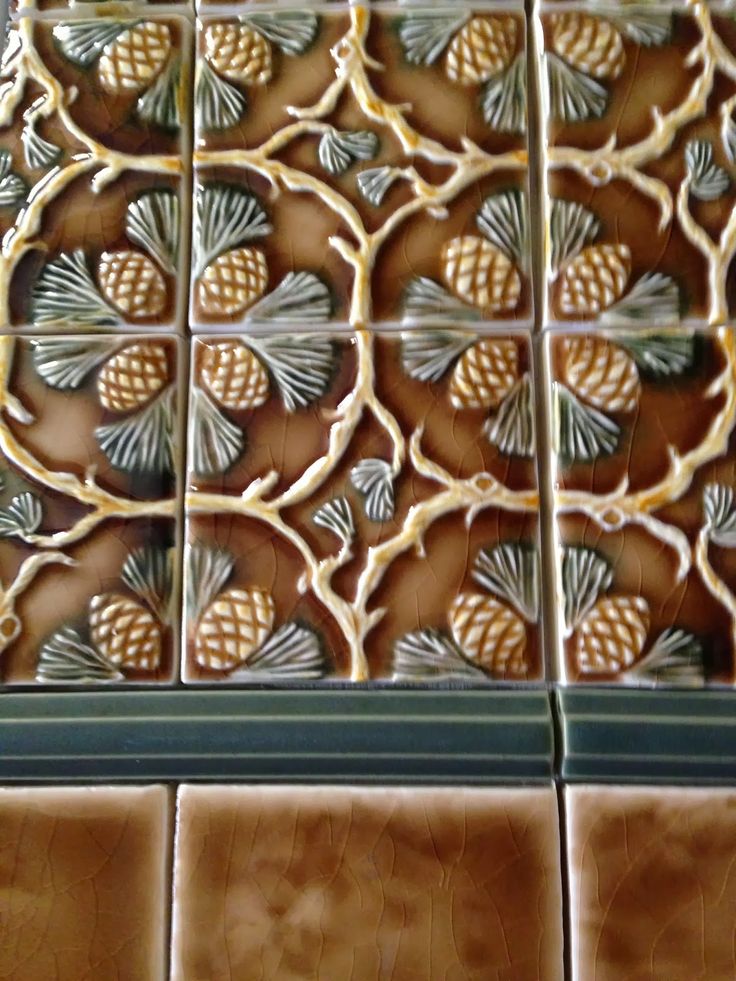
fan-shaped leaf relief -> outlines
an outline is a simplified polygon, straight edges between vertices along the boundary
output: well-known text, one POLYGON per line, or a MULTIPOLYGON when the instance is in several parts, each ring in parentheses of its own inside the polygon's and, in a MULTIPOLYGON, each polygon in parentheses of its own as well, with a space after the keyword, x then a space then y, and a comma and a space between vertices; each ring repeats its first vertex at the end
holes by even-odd
POLYGON ((476 217, 477 226, 484 236, 498 248, 522 270, 526 270, 528 254, 528 227, 525 196, 520 189, 511 189, 486 197, 476 217))
POLYGON ((562 549, 562 586, 564 597, 564 609, 565 623, 568 634, 574 630, 585 616, 593 607, 601 594, 606 592, 610 587, 613 579, 613 570, 609 562, 593 549, 581 546, 569 546, 562 549))
POLYGON ((322 322, 330 317, 332 312, 332 300, 329 288, 318 276, 310 272, 288 272, 275 289, 258 301, 248 309, 247 318, 252 321, 265 321, 284 322, 297 321, 322 322))
POLYGON ((318 153, 320 162, 324 169, 333 175, 338 176, 345 172, 354 161, 373 159, 378 151, 379 142, 376 134, 370 131, 343 132, 333 129, 324 134, 319 142, 318 153))
POLYGON ((122 21, 106 19, 65 22, 54 27, 52 33, 60 49, 67 59, 80 67, 89 68, 103 53, 104 49, 125 31, 135 27, 137 21, 122 21))
POLYGON ((550 220, 551 268, 556 272, 567 262, 576 256, 584 247, 593 242, 600 230, 600 222, 596 215, 579 203, 560 199, 552 199, 550 209, 550 220))
POLYGON ((506 455, 528 458, 533 457, 536 450, 534 406, 531 377, 529 373, 525 373, 501 403, 495 415, 484 424, 484 432, 490 443, 496 446, 500 452, 506 455))
POLYGON ((194 250, 194 274, 197 278, 217 256, 243 243, 269 234, 272 230, 265 211, 255 196, 235 185, 215 183, 197 185, 193 234, 194 250))
POLYGON ((347 498, 343 496, 328 501, 315 511, 312 519, 315 525, 333 532, 345 545, 349 544, 353 541, 355 534, 355 527, 352 509, 347 498))
POLYGON ((211 476, 224 473, 239 459, 245 448, 245 437, 243 431, 228 418, 224 414, 207 394, 197 387, 193 387, 191 398, 191 414, 189 444, 189 457, 194 473, 200 476, 211 476))
POLYGON ((407 286, 404 296, 404 313, 402 318, 404 322, 419 322, 440 319, 448 319, 479 320, 478 311, 450 293, 442 286, 428 277, 415 277, 407 286))
POLYGON ((477 339, 477 335, 453 331, 421 332, 403 332, 401 336, 401 359, 403 371, 411 377, 420 381, 438 382, 457 360, 477 339))
POLYGON ((554 119, 567 123, 574 123, 599 118, 604 115, 608 102, 608 94, 606 89, 598 82, 568 64, 552 52, 545 52, 544 59, 546 67, 547 95, 550 113, 554 119))
POLYGON ((666 44, 671 40, 673 28, 673 14, 671 10, 643 10, 632 5, 631 9, 627 7, 624 14, 615 8, 605 8, 605 16, 624 34, 633 42, 644 47, 658 47, 666 44))
POLYGON ((356 183, 359 191, 366 200, 375 207, 380 206, 387 192, 396 179, 396 169, 390 166, 384 166, 376 168, 371 168, 361 171, 356 178, 356 183))
POLYGON ((620 427, 606 415, 598 410, 584 404, 566 387, 557 382, 554 385, 555 431, 557 452, 566 460, 580 462, 590 462, 601 456, 613 453, 617 448, 621 433, 620 427))
POLYGON ((112 662, 82 639, 78 631, 71 627, 67 626, 56 632, 44 643, 39 652, 36 674, 36 681, 43 683, 85 683, 122 681, 124 677, 112 662))
POLYGON ((179 58, 172 58, 167 64, 150 87, 139 98, 136 104, 136 112, 140 119, 164 130, 174 131, 179 129, 181 125, 180 99, 179 95, 181 78, 181 62, 179 58))
POLYGON ((472 574, 476 582, 498 597, 505 599, 530 623, 534 623, 539 619, 540 583, 539 555, 535 546, 528 543, 501 543, 495 546, 481 549, 476 557, 472 574))
POLYGON ((694 364, 696 353, 696 337, 692 334, 674 334, 621 334, 616 337, 617 344, 627 350, 636 363, 641 373, 653 378, 675 377, 689 371, 694 364))
POLYGON ((146 602, 161 622, 166 624, 170 619, 170 607, 173 588, 173 550, 162 546, 149 544, 134 550, 126 559, 121 572, 121 578, 128 587, 146 602))
POLYGON ((115 326, 121 323, 120 315, 105 301, 93 280, 88 268, 83 250, 76 250, 71 253, 64 253, 46 264, 33 287, 31 295, 31 319, 34 324, 57 324, 61 326, 115 326))
POLYGON ((291 412, 305 407, 323 396, 328 389, 337 366, 337 350, 331 339, 324 335, 279 335, 260 337, 249 337, 247 343, 269 371, 279 391, 285 407, 291 412))
POLYGON ((731 114, 724 116, 722 123, 721 136, 724 150, 728 159, 732 164, 736 162, 736 122, 731 114))
POLYGON ((120 340, 72 340, 49 338, 40 338, 31 340, 34 367, 38 374, 49 387, 62 390, 74 390, 81 386, 92 371, 114 354, 120 346, 120 340))
POLYGON ((6 150, 0 150, 0 207, 17 207, 27 196, 29 189, 25 181, 17 174, 12 171, 13 161, 11 153, 6 150))
POLYGON ((37 133, 35 118, 31 114, 36 108, 36 103, 24 115, 26 122, 21 134, 21 141, 23 146, 26 165, 31 169, 48 169, 55 165, 62 154, 61 148, 55 144, 46 140, 37 133))
POLYGON ((451 639, 439 630, 432 628, 428 628, 404 635, 395 644, 393 650, 393 670, 392 681, 402 683, 414 683, 462 681, 479 683, 487 680, 484 672, 476 666, 469 663, 451 639))
POLYGON ((734 490, 728 485, 712 483, 706 486, 703 493, 703 506, 711 541, 722 547, 736 547, 736 508, 734 504, 734 490))
POLYGON ((679 628, 674 627, 666 630, 658 636, 648 653, 622 676, 624 681, 636 684, 648 683, 654 685, 663 683, 679 686, 701 687, 705 682, 704 650, 701 641, 692 634, 679 628))
POLYGON ((135 243, 141 246, 164 270, 172 275, 176 275, 180 233, 180 212, 178 195, 173 191, 160 189, 144 193, 128 205, 126 219, 126 235, 135 243))
POLYGON ((700 140, 694 140, 687 143, 685 150, 685 161, 690 180, 690 193, 699 200, 712 201, 721 197, 726 191, 730 184, 730 178, 724 169, 713 163, 713 147, 708 141, 700 140))
POLYGON ((390 520, 394 516, 395 503, 393 481, 393 476, 390 464, 383 460, 375 458, 369 458, 359 462, 350 470, 350 480, 353 487, 363 495, 366 517, 372 522, 382 522, 390 520))
POLYGON ((681 300, 678 286, 672 278, 661 273, 648 273, 641 277, 623 297, 604 310, 600 316, 601 323, 609 324, 634 323, 649 326, 666 326, 678 324, 680 318, 681 300))
POLYGON ((329 665, 320 636, 309 626, 296 622, 289 622, 274 632, 247 661, 244 666, 237 668, 229 674, 229 679, 243 683, 247 682, 262 683, 302 680, 315 680, 323 677, 328 673, 329 665))
POLYGON ((454 34, 461 29, 468 18, 465 12, 458 15, 449 15, 445 13, 425 13, 410 15, 402 19, 399 25, 399 38, 407 61, 416 65, 430 65, 436 62, 450 42, 454 34))
POLYGON ((223 589, 230 578, 234 568, 234 558, 230 553, 222 549, 200 543, 194 543, 189 546, 186 555, 187 576, 186 581, 186 602, 189 618, 195 622, 199 620, 203 612, 223 589))
POLYGON ((526 108, 527 100, 526 59, 524 55, 518 55, 507 70, 493 77, 484 85, 481 95, 481 109, 485 122, 497 132, 521 135, 526 132, 526 108))
POLYGON ((316 37, 319 29, 319 16, 308 11, 289 11, 266 13, 256 13, 241 17, 241 22, 251 27, 269 41, 277 45, 284 54, 295 55, 303 53, 312 43, 316 37))
POLYGON ((114 468, 129 472, 140 472, 150 474, 174 473, 174 411, 175 391, 173 386, 169 386, 163 393, 141 410, 119 421, 98 427, 95 432, 98 443, 114 468))
POLYGON ((9 505, 0 508, 0 537, 7 538, 16 536, 22 539, 34 534, 40 526, 43 518, 43 509, 41 501, 36 495, 29 492, 22 492, 14 497, 9 505))
POLYGON ((194 103, 197 125, 205 132, 225 130, 237 124, 245 114, 247 107, 247 102, 243 93, 216 73, 205 60, 198 60, 194 96, 194 103))

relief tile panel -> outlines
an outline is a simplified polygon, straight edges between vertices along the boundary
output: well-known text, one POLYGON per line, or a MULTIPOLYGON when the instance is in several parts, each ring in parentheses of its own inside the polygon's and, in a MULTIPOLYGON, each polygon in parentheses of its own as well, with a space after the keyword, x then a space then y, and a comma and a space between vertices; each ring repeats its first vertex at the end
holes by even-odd
POLYGON ((733 912, 736 901, 733 846, 736 817, 736 795, 731 790, 660 787, 655 788, 585 786, 566 788, 570 899, 572 981, 619 981, 622 977, 644 981, 685 981, 692 978, 725 979, 734 976, 733 912))
POLYGON ((736 393, 736 339, 731 327, 699 332, 688 330, 547 334, 547 356, 550 373, 555 524, 557 540, 558 672, 566 681, 612 681, 628 684, 672 684, 733 683, 736 651, 736 590, 734 488, 736 393))
POLYGON ((185 315, 188 259, 190 136, 189 80, 191 69, 191 29, 186 19, 176 17, 124 20, 99 17, 93 20, 47 21, 22 18, 11 26, 0 72, 0 226, 3 237, 0 253, 0 324, 39 332, 102 329, 133 331, 182 328, 185 315))
POLYGON ((367 981, 392 975, 404 978, 496 978, 502 981, 559 981, 563 979, 557 809, 554 790, 383 789, 369 790, 321 787, 180 787, 175 862, 172 981, 201 977, 220 981, 253 976, 252 964, 262 979, 359 976, 367 981))
POLYGON ((531 351, 528 334, 482 336, 463 330, 414 331, 399 334, 255 334, 195 339, 193 344, 188 446, 185 680, 240 682, 383 678, 403 682, 536 680, 543 676, 539 591, 538 514, 531 351))
POLYGON ((532 317, 527 188, 525 23, 520 5, 476 14, 459 6, 457 13, 409 10, 387 15, 357 5, 318 13, 305 9, 242 12, 239 17, 203 16, 198 23, 195 95, 195 252, 190 317, 195 330, 220 329, 270 321, 297 323, 331 321, 363 328, 370 322, 473 321, 528 325, 532 317))
POLYGON ((736 155, 736 25, 726 9, 701 4, 687 10, 663 4, 638 9, 553 4, 542 7, 541 24, 545 48, 543 81, 547 134, 547 322, 670 325, 686 320, 718 324, 725 322, 736 306, 734 254, 736 250, 736 155))
POLYGON ((72 981, 93 977, 102 981, 164 978, 166 967, 166 937, 169 914, 168 875, 172 803, 164 786, 21 789, 0 788, 0 974, 16 981, 33 981, 43 978, 72 981))
POLYGON ((0 681, 6 684, 86 684, 165 681, 174 676, 178 645, 178 546, 176 526, 178 473, 183 464, 180 433, 179 344, 176 338, 154 335, 122 339, 108 336, 0 338, 3 387, 0 429, 0 577, 4 590, 0 610, 0 681))

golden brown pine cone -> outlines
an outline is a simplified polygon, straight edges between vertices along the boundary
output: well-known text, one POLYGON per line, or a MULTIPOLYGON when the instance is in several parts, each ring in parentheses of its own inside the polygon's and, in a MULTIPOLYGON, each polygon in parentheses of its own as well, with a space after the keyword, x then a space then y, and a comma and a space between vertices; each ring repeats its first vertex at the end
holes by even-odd
POLYGON ((583 673, 596 673, 615 674, 630 667, 640 655, 647 637, 650 621, 648 604, 643 598, 630 596, 613 596, 600 599, 577 626, 577 660, 579 670, 583 673))
POLYGON ((590 77, 601 79, 616 79, 623 70, 626 58, 621 35, 611 22, 603 18, 579 12, 572 11, 555 15, 552 22, 552 50, 574 67, 590 77))
POLYGON ((471 235, 464 235, 445 242, 441 252, 441 258, 444 281, 460 298, 477 307, 488 308, 494 312, 511 311, 517 306, 521 290, 521 283, 519 275, 513 264, 505 254, 485 239, 471 235))
POLYGON ((97 66, 99 80, 103 89, 112 94, 118 95, 139 93, 148 87, 167 62, 172 46, 169 28, 164 23, 145 21, 129 29, 124 31, 112 42, 106 46, 97 66))
POLYGON ((266 370, 254 353, 244 345, 237 341, 223 341, 215 343, 206 343, 201 358, 201 381, 216 401, 225 408, 238 411, 257 407, 266 402, 269 396, 269 378, 266 370))
POLYGON ((626 245, 596 244, 584 249, 564 267, 560 280, 560 307, 566 315, 593 316, 606 309, 621 297, 627 285, 631 270, 630 250, 626 245))
POLYGON ((637 365, 627 352, 604 338, 588 335, 566 338, 565 345, 564 377, 569 386, 589 404, 608 412, 631 412, 636 406, 640 397, 641 387, 637 365))
POLYGON ((152 341, 142 341, 127 346, 117 353, 104 364, 97 378, 97 386, 100 402, 106 409, 117 412, 126 412, 144 405, 165 386, 169 377, 169 372, 166 351, 163 345, 152 341))
POLYGON ((476 594, 460 593, 450 608, 449 617, 453 638, 465 655, 491 674, 501 677, 516 677, 526 675, 528 668, 525 658, 526 632, 524 623, 516 613, 493 597, 476 594))
POLYGON ((514 386, 518 376, 518 349, 514 340, 487 338, 477 342, 465 352, 456 365, 451 378, 450 389, 450 398, 453 406, 460 409, 479 408, 491 408, 498 405, 514 386))
POLYGON ((103 294, 115 307, 131 319, 140 319, 154 317, 161 313, 166 303, 167 297, 165 280, 157 267, 145 254, 129 250, 121 250, 114 252, 104 252, 100 258, 98 268, 98 277, 103 294))
POLYGON ((124 595, 115 593, 107 593, 94 596, 90 602, 89 626, 92 641, 99 651, 114 664, 137 670, 153 670, 158 667, 161 659, 162 641, 161 627, 149 610, 140 603, 124 595))
POLYGON ((218 257, 206 267, 198 283, 198 293, 199 303, 204 313, 215 316, 220 315, 226 316, 241 313, 264 293, 268 280, 268 270, 265 256, 260 249, 241 247, 226 252, 218 257))
POLYGON ((454 37, 448 49, 445 66, 446 74, 451 80, 464 85, 473 85, 480 84, 504 70, 510 63, 515 52, 517 27, 516 22, 512 16, 477 16, 472 18, 454 37))
POLYGON ((246 25, 233 22, 208 24, 204 33, 205 56, 214 69, 225 78, 247 85, 264 85, 272 78, 272 51, 270 43, 256 31, 246 25))
POLYGON ((275 612, 273 600, 269 593, 256 587, 245 589, 230 589, 223 592, 207 607, 199 621, 195 637, 195 657, 198 664, 208 669, 227 670, 244 663, 267 639, 272 630, 275 612))

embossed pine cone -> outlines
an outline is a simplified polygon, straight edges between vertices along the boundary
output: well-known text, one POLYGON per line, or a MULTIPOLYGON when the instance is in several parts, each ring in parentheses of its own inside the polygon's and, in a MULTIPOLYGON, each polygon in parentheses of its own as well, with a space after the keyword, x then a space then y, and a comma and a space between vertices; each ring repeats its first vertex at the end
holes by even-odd
POLYGON ((169 29, 165 24, 149 21, 145 21, 123 32, 112 42, 106 46, 97 66, 99 80, 103 89, 112 94, 134 94, 144 90, 165 65, 169 57, 172 45, 169 29))
POLYGON ((552 31, 552 50, 571 65, 587 75, 599 79, 616 79, 621 73, 624 67, 626 58, 621 35, 614 25, 606 19, 578 12, 560 13, 553 18, 552 31))
POLYGON ((99 283, 106 298, 119 310, 132 319, 142 319, 156 316, 163 310, 167 298, 165 281, 157 266, 144 254, 129 250, 103 253, 99 260, 98 271, 99 283))
POLYGON ((650 622, 648 603, 642 598, 629 596, 602 597, 586 615, 577 628, 577 660, 579 670, 584 673, 596 673, 615 674, 630 667, 641 654, 649 628, 650 622))
POLYGON ((195 656, 197 663, 208 669, 227 670, 245 662, 264 642, 272 631, 275 612, 273 600, 269 593, 256 587, 245 589, 229 589, 219 595, 205 610, 198 624, 195 637, 195 656))
POLYGON ((625 245, 598 244, 587 247, 564 267, 560 281, 560 307, 564 313, 582 316, 593 316, 606 309, 621 297, 627 285, 631 270, 630 249, 625 245))
POLYGON ((152 341, 144 341, 126 346, 104 364, 97 378, 97 386, 100 402, 106 409, 117 412, 126 412, 144 405, 165 386, 169 377, 169 371, 165 347, 152 341))
POLYGON ((510 16, 475 16, 454 37, 448 49, 445 68, 448 79, 464 85, 472 85, 481 84, 502 71, 510 64, 515 50, 517 27, 514 18, 510 16))
POLYGON ((607 412, 631 411, 636 407, 641 393, 641 385, 637 365, 627 352, 604 338, 589 336, 569 337, 565 342, 564 377, 570 387, 590 404, 607 412))
POLYGON ((514 386, 518 376, 518 349, 514 340, 486 338, 477 342, 465 352, 456 365, 451 378, 450 389, 450 399, 453 406, 459 409, 490 408, 497 406, 514 386))
POLYGON ((497 312, 513 310, 517 306, 521 290, 521 283, 519 275, 513 264, 505 254, 485 239, 470 234, 451 239, 443 245, 441 256, 443 275, 446 284, 461 298, 470 304, 497 312))
POLYGON ((106 593, 94 596, 90 602, 89 626, 91 639, 98 650, 114 664, 138 670, 155 670, 160 663, 162 646, 161 627, 149 610, 138 602, 124 595, 115 593, 106 593))
POLYGON ((266 370, 254 353, 244 345, 237 341, 224 341, 212 344, 207 344, 202 354, 201 365, 201 382, 220 405, 231 410, 244 410, 261 406, 269 397, 269 378, 266 370))
POLYGON ((264 293, 268 280, 268 270, 265 256, 260 249, 241 247, 230 250, 219 256, 206 267, 198 283, 198 297, 200 306, 207 315, 230 315, 241 313, 264 293))
POLYGON ((525 658, 526 632, 524 623, 516 613, 493 597, 476 594, 460 593, 454 601, 449 612, 450 627, 456 643, 467 656, 488 672, 500 677, 524 676, 528 668, 525 658))
POLYGON ((272 51, 270 43, 257 32, 246 25, 235 23, 212 23, 207 26, 204 33, 205 56, 214 69, 225 78, 248 85, 264 85, 272 78, 272 51))

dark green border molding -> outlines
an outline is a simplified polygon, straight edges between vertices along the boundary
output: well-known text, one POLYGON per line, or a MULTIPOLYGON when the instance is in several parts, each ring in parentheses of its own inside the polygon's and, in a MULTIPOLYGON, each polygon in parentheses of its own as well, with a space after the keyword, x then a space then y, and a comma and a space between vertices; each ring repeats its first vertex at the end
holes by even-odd
POLYGON ((0 782, 62 782, 108 780, 260 780, 269 781, 479 783, 547 781, 553 774, 554 746, 551 706, 546 690, 454 690, 450 691, 354 690, 317 691, 147 690, 126 691, 0 694, 0 782))

